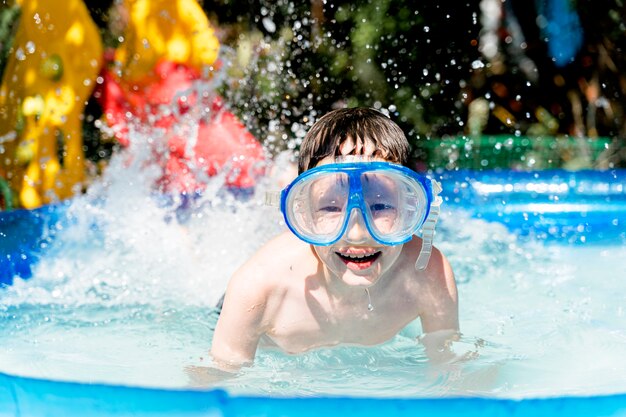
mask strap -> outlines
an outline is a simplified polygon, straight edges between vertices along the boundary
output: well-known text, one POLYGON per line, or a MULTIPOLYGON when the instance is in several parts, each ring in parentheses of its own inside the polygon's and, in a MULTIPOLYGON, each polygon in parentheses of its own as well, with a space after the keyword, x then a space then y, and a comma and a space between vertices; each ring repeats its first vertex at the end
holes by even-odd
POLYGON ((280 209, 281 203, 281 192, 279 191, 266 191, 265 194, 265 203, 263 203, 267 206, 275 207, 279 207, 280 209))
POLYGON ((443 201, 439 194, 442 190, 441 184, 437 181, 431 179, 433 192, 433 201, 430 206, 429 214, 422 228, 422 246, 414 267, 418 270, 423 270, 427 267, 432 251, 432 244, 435 233, 435 229, 439 214, 440 214, 440 206, 443 201))

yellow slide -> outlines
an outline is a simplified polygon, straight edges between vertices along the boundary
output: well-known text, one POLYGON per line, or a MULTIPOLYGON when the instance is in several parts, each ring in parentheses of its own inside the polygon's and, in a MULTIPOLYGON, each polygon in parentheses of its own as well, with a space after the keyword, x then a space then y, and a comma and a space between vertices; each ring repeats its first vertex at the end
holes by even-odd
POLYGON ((26 208, 33 208, 71 196, 80 190, 85 173, 85 168, 81 129, 83 112, 101 67, 103 51, 99 33, 82 0, 16 0, 21 10, 20 20, 0 88, 0 176, 8 181, 11 187, 19 196, 19 204, 26 208))
POLYGON ((124 40, 115 52, 115 60, 122 77, 126 83, 140 82, 150 75, 157 64, 162 61, 183 63, 199 70, 214 63, 217 58, 219 50, 219 42, 204 12, 196 0, 123 0, 122 7, 126 12, 128 21, 124 36, 124 40))

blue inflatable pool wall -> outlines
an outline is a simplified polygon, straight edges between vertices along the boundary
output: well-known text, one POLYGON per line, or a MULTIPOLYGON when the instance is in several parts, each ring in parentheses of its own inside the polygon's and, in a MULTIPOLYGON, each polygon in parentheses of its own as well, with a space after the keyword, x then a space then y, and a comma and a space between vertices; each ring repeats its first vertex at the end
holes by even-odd
POLYGON ((0 258, 0 284, 11 284, 14 277, 30 278, 32 266, 37 262, 41 253, 54 237, 56 229, 55 225, 64 219, 67 205, 51 205, 32 210, 16 210, 0 213, 0 253, 4 254, 0 258))
POLYGON ((232 396, 221 390, 203 391, 183 391, 150 389, 92 384, 80 384, 30 379, 0 374, 0 417, 11 416, 78 416, 82 417, 103 416, 161 416, 166 417, 191 416, 214 416, 235 417, 256 416, 279 417, 344 417, 351 416, 368 417, 425 416, 448 417, 503 417, 507 416, 558 417, 626 416, 626 395, 515 400, 499 400, 484 398, 410 399, 379 399, 328 397, 308 398, 280 398, 232 396))
POLYGON ((476 172, 472 171, 445 172, 438 175, 444 188, 445 207, 460 207, 468 211, 472 216, 489 221, 503 223, 513 232, 523 236, 566 243, 626 243, 626 170, 594 171, 577 171, 552 170, 539 172, 495 171, 476 172))
MULTIPOLYGON (((416 399, 306 398, 234 397, 223 391, 164 390, 41 380, 0 374, 0 416, 102 416, 106 415, 161 416, 352 416, 382 416, 419 415, 444 417, 449 416, 626 416, 626 394, 588 397, 565 397, 542 399, 508 400, 481 398, 416 399)), ((503 223, 512 231, 524 237, 576 244, 626 244, 626 170, 566 172, 561 170, 537 172, 479 172, 461 171, 436 173, 444 188, 445 208, 457 208, 465 210, 475 217, 503 223)), ((67 205, 55 205, 31 211, 17 210, 0 214, 0 285, 10 285, 15 277, 30 278, 33 267, 54 237, 58 225, 68 221, 67 205)))

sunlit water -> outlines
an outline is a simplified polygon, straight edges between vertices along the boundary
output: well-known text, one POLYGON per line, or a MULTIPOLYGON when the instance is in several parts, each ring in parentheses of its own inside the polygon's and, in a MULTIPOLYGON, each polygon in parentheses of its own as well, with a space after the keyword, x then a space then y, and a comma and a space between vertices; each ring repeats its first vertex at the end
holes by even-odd
MULTIPOLYGON (((209 365, 208 351, 216 318, 212 308, 223 292, 231 273, 268 239, 285 228, 277 211, 262 205, 263 190, 277 187, 270 179, 262 183, 253 197, 243 201, 220 189, 220 178, 213 178, 205 195, 196 201, 183 222, 177 220, 177 212, 149 189, 158 172, 145 165, 150 152, 137 148, 132 159, 125 152, 114 157, 105 176, 67 209, 71 220, 53 226, 56 235, 28 281, 17 279, 13 286, 0 290, 0 372, 49 379, 156 387, 183 388, 188 386, 187 365, 209 365)), ((452 263, 459 283, 460 315, 463 338, 452 346, 460 360, 444 365, 430 364, 416 338, 421 333, 418 322, 384 345, 373 347, 348 347, 324 349, 296 356, 260 349, 254 366, 219 385, 235 393, 308 396, 321 394, 384 397, 478 395, 501 397, 526 397, 626 392, 626 320, 625 246, 563 246, 521 241, 500 225, 472 219, 460 211, 444 211, 435 241, 452 263)))

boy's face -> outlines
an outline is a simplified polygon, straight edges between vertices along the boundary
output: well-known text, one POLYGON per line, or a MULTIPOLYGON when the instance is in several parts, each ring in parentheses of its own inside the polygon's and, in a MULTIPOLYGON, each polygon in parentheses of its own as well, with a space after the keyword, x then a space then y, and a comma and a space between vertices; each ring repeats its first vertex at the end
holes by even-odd
MULTIPOLYGON (((352 210, 346 231, 339 241, 329 246, 313 246, 315 252, 331 273, 347 285, 368 287, 375 284, 397 261, 402 251, 403 245, 388 246, 376 242, 368 231, 362 214, 358 208, 352 210)), ((327 157, 319 162, 317 166, 335 162, 335 157, 327 157)), ((352 149, 344 146, 342 154, 349 154, 352 149)), ((369 156, 373 153, 373 149, 368 154, 365 148, 364 156, 369 156)), ((391 192, 394 190, 386 190, 386 192, 391 192)), ((317 192, 314 188, 311 192, 317 192)), ((385 190, 377 190, 381 193, 385 190)))

